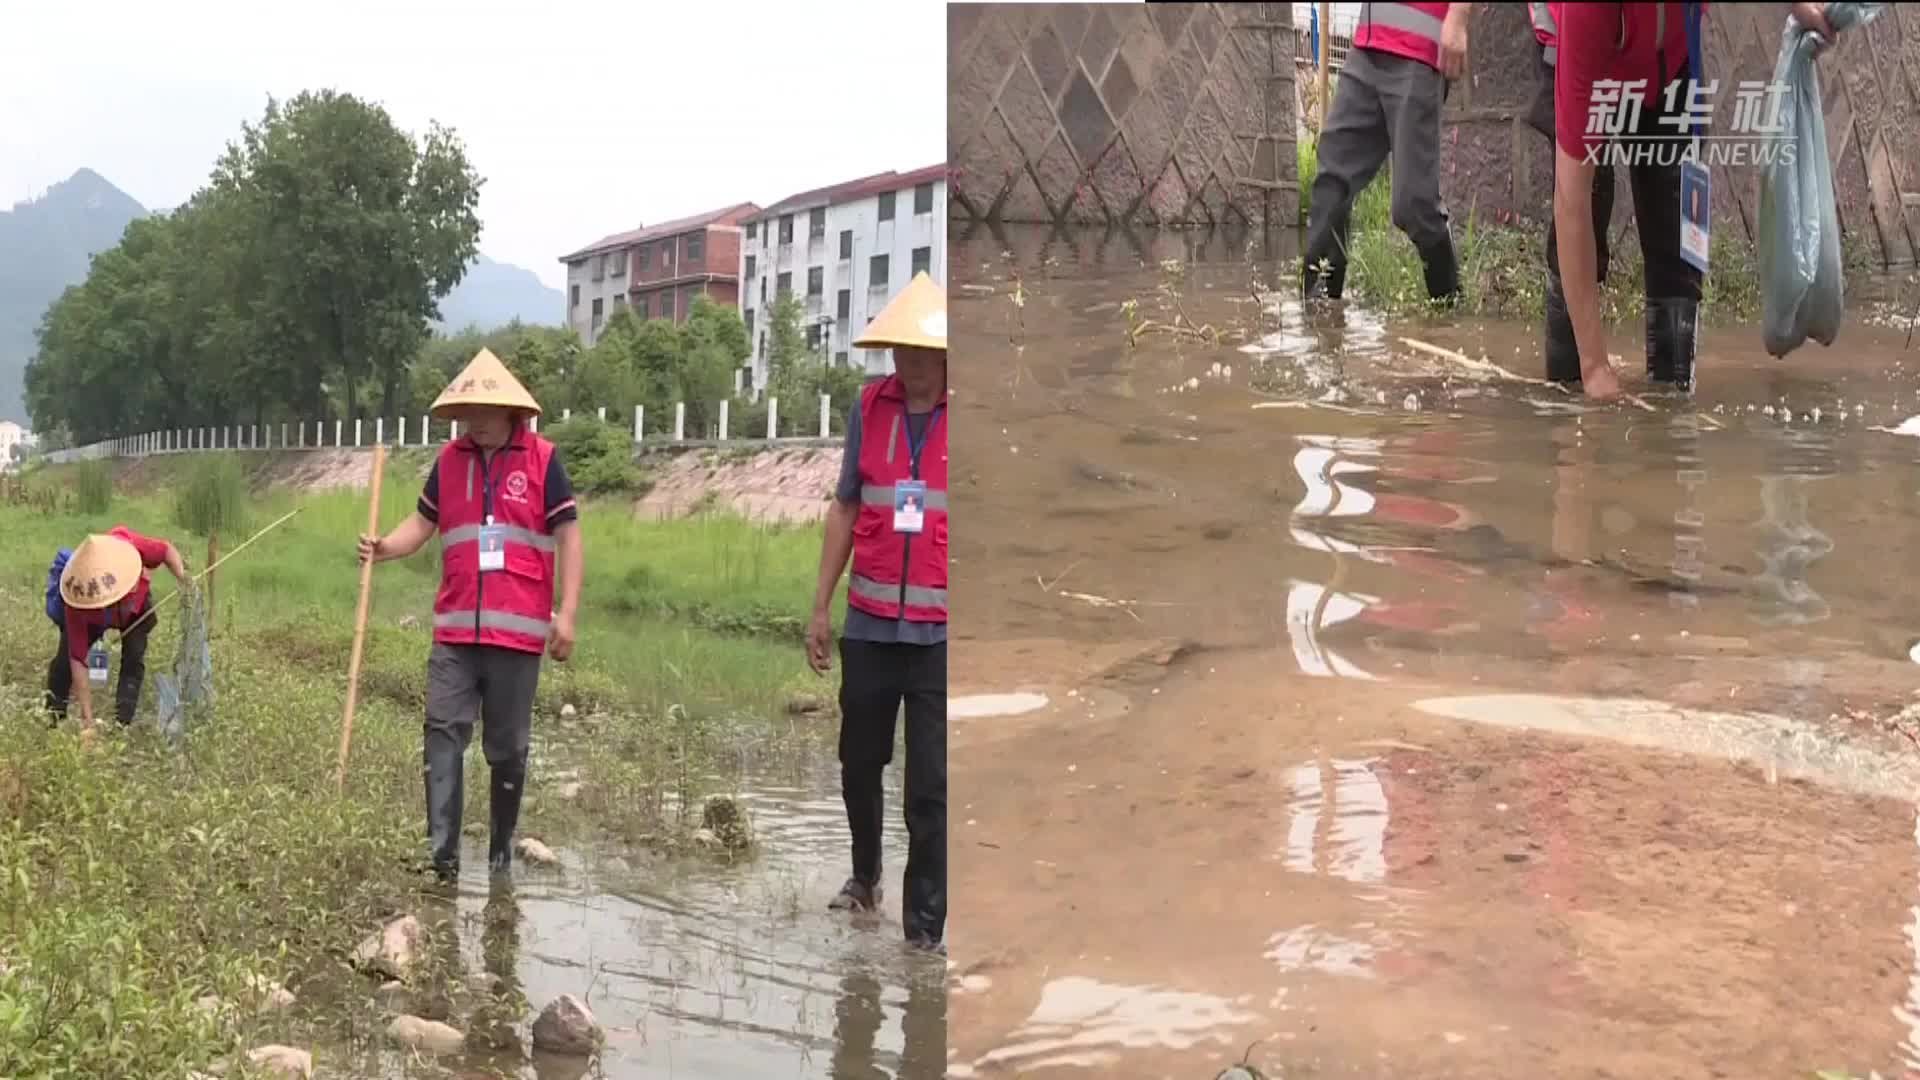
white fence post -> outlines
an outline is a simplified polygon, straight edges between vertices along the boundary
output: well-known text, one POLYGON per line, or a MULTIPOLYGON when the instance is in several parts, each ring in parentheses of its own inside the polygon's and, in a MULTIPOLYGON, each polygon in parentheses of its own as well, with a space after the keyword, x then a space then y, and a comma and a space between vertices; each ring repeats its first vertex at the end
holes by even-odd
POLYGON ((598 407, 597 413, 599 421, 604 423, 606 419, 606 407, 598 407))
POLYGON ((563 422, 570 420, 571 412, 571 408, 563 408, 563 422))
POLYGON ((684 440, 685 424, 685 402, 677 402, 675 408, 675 419, 674 440, 679 441, 684 440))
POLYGON ((260 430, 258 425, 254 425, 250 427, 249 439, 250 443, 249 448, 256 450, 260 449, 260 430))
POLYGON ((454 441, 458 439, 459 435, 459 429, 458 420, 450 421, 450 428, 449 441, 454 441))
POLYGON ((637 405, 635 406, 634 421, 634 442, 639 443, 643 440, 644 432, 644 405, 637 405))
POLYGON ((540 416, 534 415, 529 418, 529 429, 532 433, 537 434, 539 430, 539 426, 540 416))
POLYGON ((343 446, 344 420, 336 420, 335 435, 335 448, 343 446))
POLYGON ((406 417, 403 415, 398 418, 398 427, 396 445, 403 448, 407 445, 406 440, 406 417))
POLYGON ((777 421, 778 405, 776 397, 769 396, 768 401, 767 428, 766 438, 771 441, 777 438, 777 421))
POLYGON ((819 434, 822 439, 828 438, 830 434, 830 395, 826 393, 821 393, 820 398, 819 434))
POLYGON ((376 418, 376 445, 385 445, 384 430, 384 417, 376 418))
POLYGON ((362 436, 363 422, 360 418, 356 418, 355 423, 355 448, 360 448, 363 444, 362 436))
POLYGON ((424 447, 430 444, 431 434, 430 417, 427 415, 423 415, 421 425, 421 440, 420 445, 424 447))
POLYGON ((724 399, 720 403, 718 437, 721 442, 727 441, 729 420, 729 401, 724 399))

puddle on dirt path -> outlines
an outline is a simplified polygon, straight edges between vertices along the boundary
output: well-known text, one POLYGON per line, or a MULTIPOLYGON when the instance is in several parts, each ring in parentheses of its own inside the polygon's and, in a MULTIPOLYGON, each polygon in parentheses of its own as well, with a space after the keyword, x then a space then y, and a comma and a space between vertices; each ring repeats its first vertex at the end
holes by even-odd
MULTIPOLYGON (((741 796, 764 848, 755 860, 738 866, 659 858, 617 848, 561 849, 559 868, 517 867, 511 895, 490 891, 484 871, 464 870, 457 901, 458 967, 472 978, 499 977, 528 1004, 516 1019, 519 1052, 473 1052, 459 1076, 575 1077, 585 1062, 526 1053, 536 1012, 563 992, 586 998, 607 1035, 594 1076, 633 1080, 677 1077, 912 1078, 938 1075, 946 1058, 944 962, 907 951, 900 938, 897 887, 886 888, 880 913, 852 920, 824 908, 846 875, 847 847, 837 769, 808 769, 802 775, 750 777, 741 796)), ((885 864, 892 882, 905 862, 904 831, 898 822, 898 768, 890 769, 885 864)), ((388 1051, 367 1062, 370 1075, 409 1076, 403 1056, 388 1051)), ((485 867, 484 841, 467 841, 464 866, 485 867)), ((477 1015, 452 1018, 456 1026, 480 1029, 477 1015)))
MULTIPOLYGON (((1455 318, 1385 319, 1358 306, 1303 311, 1270 250, 1222 235, 1096 236, 981 231, 954 246, 955 424, 971 521, 952 553, 967 608, 950 676, 954 695, 1005 693, 1009 676, 1043 701, 1028 711, 956 710, 949 745, 959 793, 951 849, 959 925, 951 1055, 965 1075, 1212 1075, 1259 1039, 1251 1061, 1272 1071, 1414 1075, 1805 1075, 1820 1067, 1900 1073, 1920 1058, 1920 860, 1914 808, 1920 759, 1890 719, 1914 702, 1920 580, 1896 570, 1920 558, 1920 442, 1889 431, 1920 412, 1920 369, 1901 353, 1905 326, 1850 313, 1843 348, 1766 358, 1753 328, 1705 331, 1695 398, 1602 408, 1438 357, 1407 338, 1537 377, 1538 328, 1455 318), (1223 330, 1220 344, 1125 334, 1128 312, 1223 330)), ((1637 326, 1610 333, 1630 373, 1643 363, 1637 326)))

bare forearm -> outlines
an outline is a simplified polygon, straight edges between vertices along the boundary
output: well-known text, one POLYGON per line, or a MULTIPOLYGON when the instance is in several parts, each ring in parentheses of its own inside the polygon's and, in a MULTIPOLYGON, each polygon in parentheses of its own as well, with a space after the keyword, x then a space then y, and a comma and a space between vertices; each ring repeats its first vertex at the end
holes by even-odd
POLYGON ((416 511, 382 539, 376 554, 377 561, 386 561, 408 557, 419 551, 435 532, 435 526, 416 511))
POLYGON ((583 540, 577 521, 562 524, 556 532, 559 548, 559 569, 561 577, 561 613, 569 618, 577 615, 584 561, 583 540))
POLYGON ((93 721, 93 711, 88 667, 85 661, 69 660, 74 695, 80 707, 83 723, 90 726, 93 721))
POLYGON ((1600 315, 1598 286, 1595 279, 1596 245, 1592 222, 1593 167, 1579 161, 1560 149, 1556 149, 1555 221, 1560 279, 1584 374, 1608 363, 1603 325, 1600 315))
POLYGON ((852 532, 857 506, 836 499, 828 510, 823 530, 823 544, 813 609, 816 613, 829 611, 833 595, 850 556, 852 548, 852 532))
POLYGON ((177 580, 183 583, 187 580, 188 576, 183 555, 175 545, 168 543, 164 564, 177 580))

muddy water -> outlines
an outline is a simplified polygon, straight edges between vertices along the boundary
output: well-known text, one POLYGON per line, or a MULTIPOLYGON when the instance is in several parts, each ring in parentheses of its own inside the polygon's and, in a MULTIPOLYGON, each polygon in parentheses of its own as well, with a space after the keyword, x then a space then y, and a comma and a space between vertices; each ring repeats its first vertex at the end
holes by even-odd
MULTIPOLYGON (((564 992, 585 998, 608 1036, 592 1075, 637 1080, 674 1077, 913 1078, 939 1075, 945 1054, 943 962, 908 953, 900 939, 897 888, 888 888, 880 913, 851 920, 824 910, 846 873, 846 829, 836 769, 830 765, 748 776, 742 795, 764 852, 745 866, 652 857, 622 848, 561 848, 558 869, 517 868, 511 890, 488 885, 484 840, 467 842, 457 900, 422 916, 441 930, 446 964, 469 981, 495 980, 492 993, 393 1002, 475 1033, 506 1036, 490 1049, 471 1035, 472 1052, 440 1064, 460 1076, 522 1076, 550 1080, 586 1075, 587 1062, 531 1052, 530 1026, 539 1009, 564 992), (489 1000, 508 1001, 501 1026, 489 1000)), ((403 1055, 384 1051, 365 1062, 369 1075, 449 1075, 410 1066, 403 1055)), ((885 864, 896 879, 906 851, 895 813, 886 834, 885 864)), ((889 805, 899 807, 898 768, 889 771, 889 805)))
MULTIPOLYGON (((1920 1076, 1920 859, 1915 812, 1920 755, 1889 719, 1919 698, 1920 585, 1907 570, 1920 554, 1920 439, 1890 432, 1920 410, 1920 370, 1902 352, 1906 313, 1852 310, 1839 347, 1766 358, 1751 327, 1706 332, 1696 397, 1600 408, 1484 368, 1538 377, 1538 328, 1460 318, 1385 319, 1356 305, 1307 312, 1291 299, 1275 246, 1222 237, 1008 233, 967 236, 954 250, 956 480, 971 522, 957 537, 953 704, 955 939, 948 1075, 1208 1076, 1243 1057, 1278 1075, 1787 1076, 1829 1067, 1920 1076), (1138 317, 1214 326, 1221 341, 1125 336, 1129 301, 1138 317), (1405 343, 1410 338, 1467 356, 1468 366, 1405 343)), ((1637 327, 1609 335, 1630 373, 1644 365, 1637 327)))

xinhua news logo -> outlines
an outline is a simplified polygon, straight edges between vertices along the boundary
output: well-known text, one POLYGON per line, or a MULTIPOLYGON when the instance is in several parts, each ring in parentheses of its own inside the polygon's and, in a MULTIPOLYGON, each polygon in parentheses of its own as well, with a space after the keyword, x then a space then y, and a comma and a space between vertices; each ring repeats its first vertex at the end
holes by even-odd
POLYGON ((1665 87, 1663 104, 1652 132, 1642 131, 1648 79, 1632 80, 1600 80, 1593 85, 1585 134, 1603 137, 1586 148, 1585 163, 1621 167, 1640 165, 1670 166, 1685 160, 1735 167, 1795 164, 1798 152, 1781 115, 1787 84, 1749 79, 1736 85, 1733 117, 1726 134, 1709 134, 1720 80, 1674 82, 1665 87))

